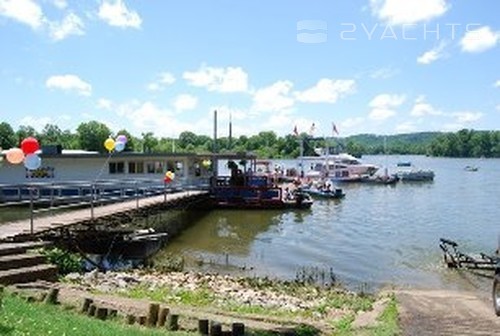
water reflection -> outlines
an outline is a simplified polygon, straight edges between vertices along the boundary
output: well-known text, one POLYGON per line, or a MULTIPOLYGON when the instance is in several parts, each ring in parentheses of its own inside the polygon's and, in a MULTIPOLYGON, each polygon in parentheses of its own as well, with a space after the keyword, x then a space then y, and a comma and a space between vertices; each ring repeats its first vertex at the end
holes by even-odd
MULTIPOLYGON (((397 161, 410 160, 418 167, 433 169, 437 175, 433 183, 399 183, 394 186, 355 184, 341 184, 347 198, 340 201, 316 200, 310 211, 305 212, 285 211, 215 211, 204 217, 165 249, 171 253, 199 260, 208 260, 223 269, 224 265, 237 270, 244 268, 246 273, 267 275, 285 278, 294 278, 298 270, 305 266, 332 269, 338 279, 353 289, 365 284, 378 288, 390 284, 413 287, 450 288, 487 288, 492 282, 466 273, 449 270, 443 265, 438 244, 441 237, 451 238, 471 251, 492 252, 496 247, 499 230, 498 222, 500 198, 500 160, 486 160, 475 162, 469 159, 442 159, 422 157, 364 157, 365 162, 386 164, 394 168, 397 161), (480 166, 479 171, 474 173, 464 171, 463 167, 472 164, 480 166)), ((193 262, 190 266, 194 268, 209 269, 202 263, 193 262)))

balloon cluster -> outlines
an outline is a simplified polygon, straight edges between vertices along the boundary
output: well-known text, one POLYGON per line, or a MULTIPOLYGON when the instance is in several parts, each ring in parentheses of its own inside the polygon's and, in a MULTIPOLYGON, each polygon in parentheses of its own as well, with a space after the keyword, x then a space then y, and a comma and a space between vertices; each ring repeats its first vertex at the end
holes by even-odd
POLYGON ((175 177, 175 173, 171 171, 168 171, 165 173, 164 180, 165 183, 169 183, 173 181, 175 177))
POLYGON ((127 137, 124 135, 118 135, 116 139, 116 140, 111 137, 110 137, 104 141, 104 147, 110 152, 114 151, 119 152, 123 151, 127 142, 127 137))
POLYGON ((14 164, 19 164, 23 162, 25 167, 30 170, 34 170, 38 169, 41 165, 41 159, 35 152, 39 150, 40 146, 37 139, 33 137, 29 137, 24 139, 21 143, 21 148, 13 148, 9 149, 6 153, 6 158, 9 163, 14 164))

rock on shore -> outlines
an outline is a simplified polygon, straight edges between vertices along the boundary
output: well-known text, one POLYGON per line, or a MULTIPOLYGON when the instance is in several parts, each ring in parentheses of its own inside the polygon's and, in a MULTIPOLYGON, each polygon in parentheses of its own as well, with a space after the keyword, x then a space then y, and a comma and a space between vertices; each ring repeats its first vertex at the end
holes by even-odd
POLYGON ((241 304, 271 308, 276 307, 293 312, 320 306, 324 300, 318 288, 311 286, 304 286, 299 294, 295 291, 286 290, 287 287, 280 282, 263 279, 252 279, 213 274, 204 274, 192 272, 154 273, 137 270, 130 272, 111 272, 101 273, 96 270, 82 275, 74 273, 66 276, 65 280, 88 290, 96 290, 104 293, 125 292, 138 286, 152 290, 163 288, 169 288, 171 292, 186 291, 207 290, 214 295, 215 302, 233 302, 237 304, 241 304))

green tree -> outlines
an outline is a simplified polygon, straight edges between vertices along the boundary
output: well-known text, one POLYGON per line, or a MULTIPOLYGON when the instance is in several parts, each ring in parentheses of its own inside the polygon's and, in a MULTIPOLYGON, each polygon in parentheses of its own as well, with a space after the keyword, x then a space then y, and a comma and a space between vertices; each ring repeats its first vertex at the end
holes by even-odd
POLYGON ((4 122, 0 123, 0 147, 4 149, 8 149, 14 147, 19 146, 16 136, 11 126, 7 122, 4 122))
POLYGON ((185 131, 179 134, 178 144, 179 148, 186 149, 188 145, 191 145, 196 146, 197 144, 197 135, 194 133, 189 131, 185 131))
POLYGON ((54 145, 61 144, 63 132, 62 131, 57 125, 51 124, 46 124, 40 135, 40 140, 45 144, 50 144, 54 145))
POLYGON ((148 132, 146 133, 142 133, 143 152, 150 153, 155 151, 157 146, 159 142, 152 132, 148 132))
POLYGON ((26 126, 22 125, 24 126, 20 126, 16 133, 16 135, 18 143, 21 143, 25 138, 29 137, 33 137, 38 138, 36 130, 31 126, 26 126))
POLYGON ((106 149, 104 147, 104 141, 111 135, 111 131, 105 124, 95 121, 91 121, 86 123, 82 123, 78 126, 77 131, 78 139, 81 149, 92 151, 106 152, 106 149))

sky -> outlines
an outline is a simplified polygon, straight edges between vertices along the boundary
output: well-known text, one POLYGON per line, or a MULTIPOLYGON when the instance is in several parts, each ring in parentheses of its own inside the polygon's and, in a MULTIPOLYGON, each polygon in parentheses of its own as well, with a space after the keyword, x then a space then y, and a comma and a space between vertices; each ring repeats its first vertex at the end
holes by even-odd
POLYGON ((6 121, 16 130, 20 125, 32 126, 40 132, 47 123, 58 125, 61 129, 74 131, 80 123, 95 120, 107 124, 114 133, 124 128, 137 137, 148 131, 163 137, 176 137, 183 131, 213 135, 213 110, 218 110, 218 136, 227 136, 229 119, 232 118, 233 136, 250 135, 272 130, 280 136, 292 133, 294 129, 320 136, 338 135, 347 136, 361 133, 394 134, 427 131, 456 131, 463 128, 500 131, 500 0, 322 0, 311 1, 283 0, 198 1, 142 0, 0 0, 0 122, 6 121))

